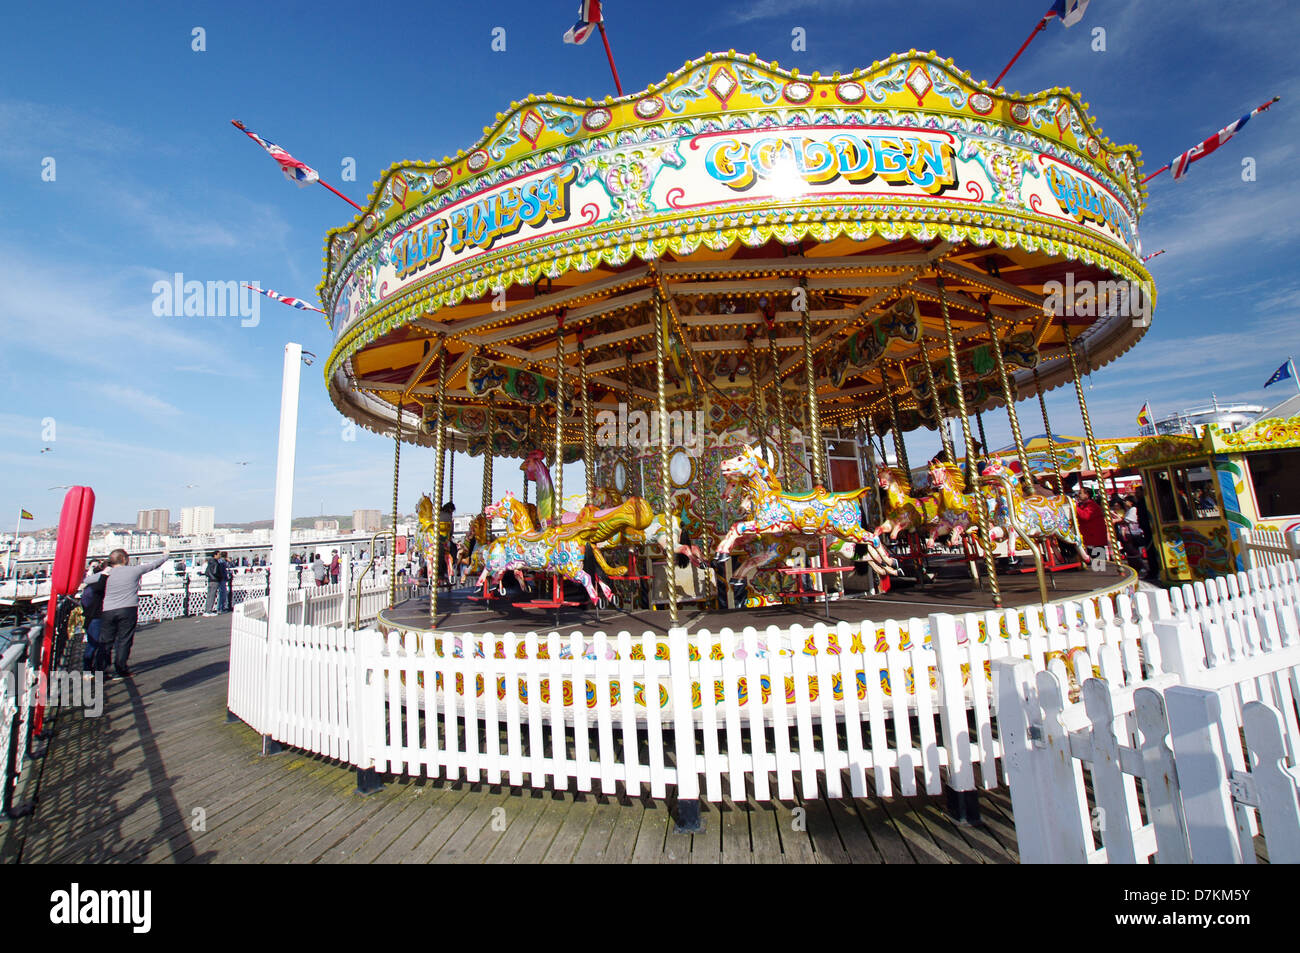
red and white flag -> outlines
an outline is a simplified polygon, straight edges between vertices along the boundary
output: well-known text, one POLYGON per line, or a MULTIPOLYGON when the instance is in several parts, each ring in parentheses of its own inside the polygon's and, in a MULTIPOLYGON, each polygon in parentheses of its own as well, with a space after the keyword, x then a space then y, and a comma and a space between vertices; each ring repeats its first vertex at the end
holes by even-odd
POLYGON ((564 34, 563 41, 570 44, 579 45, 583 44, 597 28, 602 19, 601 0, 582 0, 579 13, 579 20, 564 34))
POLYGON ((1252 117, 1262 112, 1278 101, 1279 97, 1275 97, 1221 130, 1217 133, 1176 157, 1171 163, 1173 177, 1176 181, 1186 175, 1191 165, 1215 151, 1245 126, 1252 117))
POLYGON ((242 131, 267 151, 278 164, 286 178, 302 187, 317 183, 319 179, 318 173, 303 162, 295 158, 282 148, 275 144, 264 139, 250 130, 237 120, 232 120, 232 124, 242 131))
POLYGON ((311 310, 319 313, 324 314, 323 310, 307 303, 304 300, 293 297, 282 295, 274 290, 261 288, 246 283, 242 286, 259 292, 272 299, 301 310, 311 310))

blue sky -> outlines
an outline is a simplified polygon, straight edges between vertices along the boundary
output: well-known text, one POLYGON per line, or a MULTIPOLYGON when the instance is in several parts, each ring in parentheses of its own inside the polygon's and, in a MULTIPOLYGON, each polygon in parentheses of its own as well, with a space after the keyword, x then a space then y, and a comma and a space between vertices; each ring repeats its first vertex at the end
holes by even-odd
MULTIPOLYGON (((351 210, 321 188, 297 189, 228 121, 236 117, 317 168, 326 179, 361 202, 380 171, 399 158, 435 159, 469 146, 499 111, 530 92, 597 97, 614 92, 598 37, 579 49, 560 43, 576 12, 573 0, 381 7, 336 2, 47 3, 12 8, 0 43, 0 423, 0 526, 24 505, 43 527, 57 522, 62 483, 94 486, 99 520, 133 521, 138 508, 211 504, 219 522, 271 517, 283 342, 293 340, 324 357, 330 337, 320 317, 265 301, 256 328, 235 318, 159 317, 153 314, 153 283, 181 271, 188 280, 249 281, 314 300, 325 230, 351 220, 351 210), (344 158, 355 158, 358 182, 339 181, 344 158), (491 51, 493 28, 506 29, 506 52, 491 51), (191 50, 194 27, 205 29, 206 51, 191 50), (55 181, 42 181, 44 158, 55 159, 55 181), (55 440, 43 439, 44 419, 53 417, 55 440)), ((1290 384, 1259 387, 1296 346, 1300 201, 1294 181, 1300 130, 1300 87, 1293 67, 1300 15, 1290 3, 1094 1, 1082 23, 1068 31, 1053 23, 1010 72, 1004 85, 1023 92, 1064 85, 1079 91, 1112 139, 1141 146, 1150 170, 1276 93, 1284 100, 1181 182, 1156 179, 1140 230, 1146 250, 1168 249, 1150 264, 1160 292, 1153 328, 1135 350, 1090 378, 1087 391, 1099 435, 1130 434, 1144 399, 1160 413, 1217 397, 1270 404, 1288 396, 1290 384), (1257 180, 1242 182, 1241 160, 1256 159, 1257 180), (1106 51, 1090 48, 1096 27, 1105 28, 1106 51)), ((705 4, 668 0, 649 5, 607 0, 606 20, 625 91, 638 90, 706 51, 733 48, 805 70, 846 71, 907 48, 933 49, 975 75, 992 79, 1040 16, 1045 0, 925 4, 784 0, 705 4), (793 28, 806 30, 807 52, 791 52, 793 28)), ((365 432, 347 443, 317 365, 304 369, 294 514, 391 507, 391 442, 365 432)), ((432 481, 432 452, 406 448, 402 470, 404 511, 432 481)), ((1057 432, 1082 432, 1073 393, 1061 388, 1048 398, 1057 432)), ((478 509, 479 467, 463 457, 455 468, 459 509, 478 509)), ((910 456, 922 460, 938 439, 920 435, 910 456)), ((989 419, 991 441, 1007 442, 1006 423, 989 419)), ((1042 430, 1031 405, 1023 405, 1028 433, 1042 430)), ((581 467, 566 469, 566 486, 581 485, 581 467)))

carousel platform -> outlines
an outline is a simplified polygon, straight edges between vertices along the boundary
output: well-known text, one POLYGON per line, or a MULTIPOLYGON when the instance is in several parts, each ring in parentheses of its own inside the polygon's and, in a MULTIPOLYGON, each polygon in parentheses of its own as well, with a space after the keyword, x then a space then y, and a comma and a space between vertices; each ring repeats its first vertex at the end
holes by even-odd
MULTIPOLYGON (((969 577, 941 578, 929 584, 897 584, 886 594, 833 595, 828 604, 821 599, 794 604, 723 611, 706 611, 693 604, 679 606, 679 623, 686 631, 755 628, 827 625, 922 618, 934 613, 960 614, 994 609, 989 588, 974 589, 969 577)), ((530 596, 513 592, 488 608, 469 598, 480 593, 476 587, 439 591, 437 630, 484 634, 619 631, 667 633, 669 619, 667 610, 595 609, 588 604, 555 610, 527 606, 530 596)), ((1135 587, 1137 575, 1127 567, 1097 572, 1083 570, 1053 573, 1054 588, 1048 593, 1053 603, 1090 598, 1135 587)), ((432 631, 427 597, 408 600, 378 614, 380 628, 404 631, 432 631)), ((1019 608, 1040 602, 1035 575, 1012 573, 998 575, 1004 608, 1019 608)))

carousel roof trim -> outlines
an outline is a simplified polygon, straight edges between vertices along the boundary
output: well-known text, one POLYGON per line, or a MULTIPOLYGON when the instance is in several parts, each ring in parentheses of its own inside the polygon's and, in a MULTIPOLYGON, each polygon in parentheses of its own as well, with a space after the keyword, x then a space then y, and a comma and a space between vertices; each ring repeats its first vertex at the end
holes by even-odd
POLYGON ((392 164, 373 185, 364 209, 346 226, 327 231, 323 259, 324 277, 317 290, 323 305, 332 279, 352 251, 414 204, 422 204, 471 182, 483 183, 499 168, 576 142, 606 137, 620 128, 655 125, 681 117, 766 109, 806 110, 829 107, 904 108, 923 113, 957 114, 1024 127, 1108 167, 1137 218, 1144 210, 1146 190, 1140 179, 1141 151, 1134 145, 1118 145, 1105 136, 1086 102, 1066 86, 1026 94, 1005 91, 954 67, 952 58, 942 59, 934 51, 897 53, 843 77, 838 71, 826 79, 817 70, 809 75, 733 51, 705 53, 643 90, 600 101, 532 94, 510 105, 469 149, 435 162, 404 160, 392 164), (673 110, 666 99, 681 105, 673 110))

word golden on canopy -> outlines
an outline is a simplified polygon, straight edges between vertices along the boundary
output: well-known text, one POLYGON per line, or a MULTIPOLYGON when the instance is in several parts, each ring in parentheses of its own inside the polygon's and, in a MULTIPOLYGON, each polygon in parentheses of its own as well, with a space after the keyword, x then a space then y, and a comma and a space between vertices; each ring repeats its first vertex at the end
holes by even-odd
MULTIPOLYGON (((934 55, 912 51, 845 76, 808 76, 734 53, 704 55, 643 92, 598 102, 535 95, 511 106, 470 150, 439 162, 401 162, 386 171, 358 221, 327 236, 320 297, 336 340, 324 370, 332 399, 342 412, 372 429, 390 431, 398 406, 408 440, 433 442, 425 411, 436 392, 439 349, 447 348, 447 419, 458 445, 478 453, 488 437, 457 426, 491 401, 510 437, 494 431, 494 452, 519 452, 553 430, 558 343, 571 395, 582 361, 596 412, 656 397, 655 317, 665 321, 670 356, 669 391, 678 406, 727 393, 746 400, 749 376, 769 409, 774 396, 796 409, 808 396, 801 325, 807 314, 821 424, 831 428, 871 414, 877 433, 889 429, 885 382, 901 411, 900 426, 934 425, 933 386, 946 413, 956 405, 939 300, 948 303, 967 409, 1003 403, 991 342, 997 340, 1014 392, 1027 394, 1036 370, 1045 388, 1072 380, 1064 343, 1067 331, 1086 370, 1106 364, 1135 344, 1149 323, 1155 288, 1139 257, 1138 221, 1144 202, 1136 147, 1111 144, 1075 93, 1061 88, 1024 96, 989 87, 934 55)), ((577 399, 564 406, 565 442, 582 443, 577 399)))

